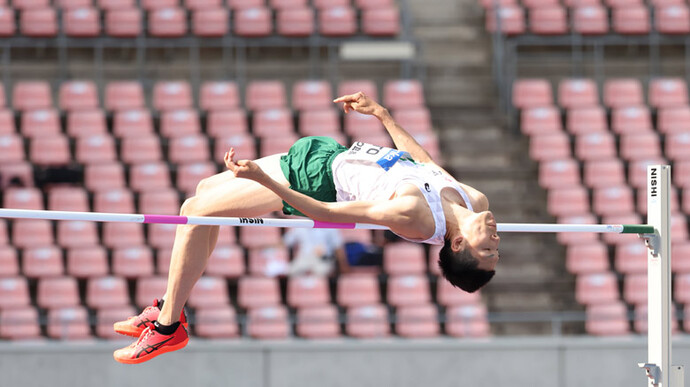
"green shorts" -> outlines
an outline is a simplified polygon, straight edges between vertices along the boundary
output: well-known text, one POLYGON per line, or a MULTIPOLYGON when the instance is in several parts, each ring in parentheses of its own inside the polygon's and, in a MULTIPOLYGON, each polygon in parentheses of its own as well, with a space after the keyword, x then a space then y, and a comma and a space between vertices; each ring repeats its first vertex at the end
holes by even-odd
MULTIPOLYGON (((332 172, 332 162, 337 155, 349 149, 329 137, 314 136, 301 138, 292 145, 288 153, 280 158, 280 165, 283 173, 290 184, 290 188, 317 200, 327 202, 336 202, 336 192, 332 172)), ((288 215, 304 215, 293 207, 283 201, 283 212, 288 215)))

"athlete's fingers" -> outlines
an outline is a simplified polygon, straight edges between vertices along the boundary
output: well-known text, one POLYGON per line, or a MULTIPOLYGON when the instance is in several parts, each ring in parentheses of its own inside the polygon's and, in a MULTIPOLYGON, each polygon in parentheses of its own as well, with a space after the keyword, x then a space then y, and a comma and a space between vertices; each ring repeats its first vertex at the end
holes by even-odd
POLYGON ((357 100, 358 96, 358 94, 350 94, 348 95, 344 95, 333 100, 334 103, 347 102, 349 102, 357 100))

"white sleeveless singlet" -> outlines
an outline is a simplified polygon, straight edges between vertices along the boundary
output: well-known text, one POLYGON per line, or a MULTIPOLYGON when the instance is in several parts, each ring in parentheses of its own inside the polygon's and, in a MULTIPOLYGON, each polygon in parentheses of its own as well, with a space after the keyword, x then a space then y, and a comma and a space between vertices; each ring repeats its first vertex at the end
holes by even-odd
POLYGON ((461 195, 469 210, 474 211, 467 193, 455 181, 448 177, 438 168, 434 166, 415 162, 408 153, 390 148, 372 145, 361 142, 356 142, 346 151, 337 156, 334 160, 332 165, 333 179, 337 194, 336 201, 377 200, 388 200, 402 184, 412 184, 419 188, 431 209, 435 224, 435 232, 431 238, 424 240, 417 240, 398 235, 409 241, 440 245, 443 245, 446 231, 446 224, 441 201, 440 193, 443 188, 452 187, 461 195))

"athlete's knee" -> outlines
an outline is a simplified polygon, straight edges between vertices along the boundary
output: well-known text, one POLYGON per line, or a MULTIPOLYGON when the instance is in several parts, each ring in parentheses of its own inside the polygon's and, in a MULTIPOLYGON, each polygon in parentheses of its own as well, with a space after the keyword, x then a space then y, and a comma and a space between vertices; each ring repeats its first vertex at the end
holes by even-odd
POLYGON ((207 191, 211 186, 210 179, 208 178, 204 178, 197 184, 195 194, 198 195, 205 191, 207 191))
POLYGON ((198 209, 198 200, 197 196, 192 196, 194 197, 187 198, 183 203, 180 209, 180 216, 199 216, 198 209))

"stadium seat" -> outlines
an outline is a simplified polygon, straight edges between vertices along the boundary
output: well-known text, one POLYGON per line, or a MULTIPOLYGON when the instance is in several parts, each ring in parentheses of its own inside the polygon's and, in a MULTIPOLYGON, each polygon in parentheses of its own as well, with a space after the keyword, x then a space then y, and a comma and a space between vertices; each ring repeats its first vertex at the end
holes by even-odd
POLYGON ((271 0, 269 2, 270 7, 278 11, 289 9, 298 9, 308 7, 307 0, 271 0))
POLYGON ((288 307, 299 308, 319 306, 329 304, 330 298, 328 283, 326 277, 316 276, 296 276, 288 278, 286 299, 288 307))
POLYGON ((392 5, 387 7, 375 8, 367 8, 362 10, 361 28, 363 33, 370 36, 379 37, 392 37, 396 36, 400 33, 402 28, 401 17, 401 10, 396 6, 392 5))
POLYGON ((317 306, 303 307, 298 309, 296 316, 296 325, 295 329, 298 336, 311 339, 323 339, 341 337, 338 312, 335 306, 331 305, 319 305, 317 306))
POLYGON ((293 109, 300 111, 311 110, 321 110, 331 108, 332 106, 333 93, 329 82, 322 80, 302 80, 295 83, 292 88, 292 96, 291 100, 293 109))
POLYGON ((227 284, 224 279, 216 277, 203 276, 196 283, 193 288, 188 301, 188 305, 193 308, 229 305, 230 301, 229 298, 227 284))
POLYGON ((266 3, 262 0, 227 0, 227 4, 230 9, 237 12, 238 11, 246 9, 251 9, 259 7, 263 7, 266 3))
POLYGON ((169 270, 171 260, 172 250, 172 246, 165 247, 156 249, 156 274, 163 275, 167 277, 169 270))
POLYGON ((153 255, 150 248, 142 246, 130 246, 126 247, 121 247, 113 249, 112 256, 112 271, 114 275, 120 276, 128 279, 137 278, 153 275, 154 269, 153 255))
POLYGON ((275 278, 252 276, 244 276, 239 278, 238 283, 238 305, 243 308, 254 308, 266 306, 280 305, 281 299, 278 280, 275 278))
POLYGON ((7 222, 5 219, 1 219, 3 220, 0 220, 0 246, 4 246, 9 245, 8 227, 7 222))
POLYGON ((306 37, 312 35, 315 29, 314 22, 314 9, 307 6, 299 6, 295 8, 281 8, 276 11, 276 30, 278 34, 288 37, 306 37))
POLYGON ((148 12, 148 31, 151 36, 155 37, 174 38, 178 38, 183 36, 187 33, 186 14, 185 10, 176 6, 172 6, 167 8, 163 8, 153 9, 148 12))
POLYGON ((419 80, 407 79, 402 79, 398 80, 389 80, 384 83, 383 90, 383 100, 385 105, 392 110, 414 108, 420 108, 425 106, 425 102, 423 86, 419 80))
POLYGON ((75 186, 58 186, 51 188, 48 192, 48 210, 75 211, 88 212, 89 208, 88 195, 87 191, 83 188, 75 186))
POLYGON ((597 86, 595 82, 591 79, 564 79, 559 82, 558 89, 558 102, 561 107, 567 109, 594 107, 599 105, 599 100, 597 86))
POLYGON ((672 271, 678 275, 681 275, 690 273, 690 242, 686 241, 673 244, 672 252, 672 271))
POLYGON ((160 276, 145 276, 137 279, 136 284, 134 302, 138 308, 144 308, 152 304, 152 300, 161 298, 166 293, 167 285, 167 276, 158 275, 160 276))
POLYGON ((634 78, 613 78, 605 81, 604 86, 604 105, 610 108, 622 108, 630 106, 644 106, 644 101, 642 85, 640 81, 634 78))
POLYGON ((650 133, 653 129, 650 110, 645 106, 635 106, 631 105, 626 107, 612 109, 612 120, 611 127, 614 133, 621 135, 644 133, 650 133))
POLYGON ((600 5, 597 0, 595 4, 573 6, 572 15, 572 28, 574 32, 583 35, 602 35, 609 32, 608 14, 606 8, 600 5))
POLYGON ((555 3, 531 8, 529 14, 529 24, 531 32, 538 35, 559 35, 568 32, 567 16, 566 9, 555 3))
POLYGON ((93 309, 97 309, 129 305, 130 302, 128 294, 128 290, 126 281, 123 277, 108 276, 91 278, 87 280, 85 301, 87 306, 93 309))
POLYGON ((505 5, 495 9, 488 9, 486 13, 486 17, 485 21, 486 25, 486 30, 492 33, 496 32, 497 26, 500 24, 501 31, 500 32, 506 35, 517 35, 522 34, 526 31, 525 20, 525 13, 523 9, 516 5, 505 5), (500 23, 499 23, 496 19, 500 19, 500 23))
POLYGON ((77 221, 59 221, 57 227, 57 242, 59 246, 66 248, 81 247, 94 246, 99 244, 98 232, 96 224, 93 222, 77 221))
POLYGON ((211 112, 215 111, 224 112, 229 110, 233 111, 240 108, 240 102, 241 100, 237 83, 233 81, 208 81, 203 83, 200 89, 199 105, 202 110, 211 112))
POLYGON ((389 305, 396 307, 423 304, 431 301, 428 280, 425 276, 419 275, 402 275, 400 276, 390 276, 387 285, 387 300, 389 305))
POLYGON ((126 305, 122 306, 118 306, 107 308, 102 308, 98 310, 96 314, 95 333, 99 338, 115 340, 124 338, 122 335, 114 331, 113 326, 115 323, 126 319, 137 314, 137 311, 131 305, 126 305))
POLYGON ((682 191, 682 212, 685 214, 690 214, 690 189, 686 188, 682 191))
POLYGON ((138 164, 148 162, 155 162, 162 159, 161 142, 160 137, 154 133, 148 134, 142 133, 142 135, 125 137, 121 141, 121 146, 120 153, 121 159, 124 163, 133 164, 138 164))
POLYGON ((171 187, 170 171, 166 164, 162 162, 154 162, 150 163, 140 164, 133 165, 130 169, 130 187, 136 191, 143 191, 164 189, 171 187))
MULTIPOLYGON (((690 186, 690 160, 681 160, 674 163, 673 176, 673 181, 674 185, 681 188, 686 189, 690 186)), ((657 164, 665 164, 661 162, 657 164)))
MULTIPOLYGON (((566 246, 584 244, 588 244, 599 240, 599 233, 578 232, 578 233, 567 232, 557 233, 557 238, 558 242, 566 246)), ((589 213, 587 214, 575 215, 559 217, 557 223, 566 224, 598 224, 597 218, 593 214, 589 213)))
POLYGON ((46 331, 49 338, 64 340, 86 340, 91 338, 91 332, 89 322, 89 317, 86 308, 78 306, 64 308, 52 309, 48 310, 46 331))
POLYGON ((10 187, 4 191, 3 200, 3 208, 22 209, 44 210, 42 191, 36 188, 10 187))
MULTIPOLYGON (((132 6, 132 7, 108 10, 106 13, 105 24, 105 30, 107 35, 119 38, 133 38, 139 36, 143 30, 142 24, 143 17, 141 9, 132 6)), ((127 109, 132 105, 139 105, 133 107, 138 107, 143 106, 143 102, 138 104, 138 100, 134 100, 127 102, 113 102, 112 105, 106 102, 106 108, 113 110, 117 110, 121 104, 127 105, 127 109)))
MULTIPOLYGON (((2 4, 0 7, 0 37, 10 37, 14 35, 16 31, 15 14, 14 9, 6 6, 6 4, 2 4)), ((0 105, 4 107, 4 103, 0 105)), ((2 101, 4 102, 4 97, 2 101)))
POLYGON ((237 244, 236 234, 236 230, 234 227, 226 226, 219 226, 219 232, 217 241, 217 245, 233 245, 237 244))
POLYGON ((544 107, 527 108, 522 111, 520 117, 520 127, 522 132, 527 135, 543 135, 556 133, 560 133, 562 130, 561 118, 559 109, 553 106, 542 106, 544 107))
POLYGON ((172 247, 174 241, 177 225, 171 224, 149 224, 147 231, 147 237, 148 245, 152 247, 157 248, 172 247))
POLYGON ((258 339, 283 339, 288 337, 290 332, 287 309, 283 306, 267 306, 258 308, 250 309, 247 314, 247 332, 250 337, 258 339))
POLYGON ((192 93, 190 84, 186 81, 159 81, 154 84, 152 99, 154 109, 161 111, 175 110, 191 108, 193 106, 192 93))
POLYGON ((339 117, 337 111, 331 108, 318 110, 310 110, 304 111, 299 114, 299 126, 298 130, 301 136, 321 136, 325 135, 332 136, 337 136, 342 134, 340 127, 339 117))
POLYGON ((19 263, 16 249, 10 246, 0 246, 0 278, 13 277, 19 275, 19 263))
POLYGON ((346 320, 346 333, 350 336, 358 338, 378 338, 390 336, 390 327, 387 308, 380 304, 371 304, 348 308, 346 320))
POLYGON ((615 275, 609 271, 605 271, 600 273, 595 273, 577 276, 576 280, 575 297, 579 303, 587 306, 595 304, 603 304, 619 300, 619 295, 618 284, 615 275))
POLYGON ((566 158, 567 159, 545 161, 539 164, 539 176, 538 180, 541 187, 548 189, 557 188, 563 188, 581 185, 580 170, 579 163, 572 159, 566 158))
POLYGON ((466 292, 454 286, 446 280, 438 279, 436 283, 436 299, 439 305, 449 307, 463 305, 470 305, 481 304, 481 292, 478 291, 471 293, 466 292))
MULTIPOLYGON (((58 33, 57 9, 45 7, 47 8, 36 8, 23 10, 20 15, 21 34, 32 38, 45 37, 55 37, 58 33)), ((15 104, 15 108, 20 108, 15 104)))
MULTIPOLYGON (((61 83, 59 90, 59 106, 61 110, 71 111, 74 110, 81 110, 98 108, 99 104, 97 88, 93 81, 87 81, 79 80, 61 83)), ((76 20, 85 16, 80 16, 79 11, 85 11, 90 14, 94 11, 93 15, 97 16, 97 11, 90 9, 78 9, 70 11, 65 17, 68 23, 72 17, 76 20)))
POLYGON ((153 122, 150 112, 146 109, 130 109, 126 110, 120 110, 115 112, 113 118, 113 134, 117 137, 122 138, 135 137, 153 133, 153 122))
POLYGON ((609 264, 608 251, 606 245, 598 241, 594 241, 587 244, 568 245, 566 252, 566 267, 569 272, 577 275, 595 273, 606 271, 610 268, 609 264))
POLYGON ((24 141, 21 136, 14 134, 0 135, 0 164, 5 165, 9 163, 22 161, 25 159, 24 148, 24 141))
POLYGON ((648 7, 641 5, 626 4, 628 5, 613 8, 612 13, 612 26, 614 31, 620 34, 627 35, 635 35, 648 34, 650 31, 650 17, 648 7))
POLYGON ((339 305, 347 308, 372 304, 378 304, 381 300, 378 281, 375 275, 371 274, 341 274, 338 278, 336 297, 339 305))
POLYGON ((396 317, 395 332, 400 336, 410 338, 424 338, 435 337, 439 335, 440 329, 438 322, 438 311, 436 306, 432 304, 423 304, 419 305, 400 306, 396 311, 396 317))
POLYGON ((255 138, 247 133, 243 135, 238 135, 224 136, 216 139, 214 149, 214 160, 222 160, 226 152, 232 147, 234 148, 237 156, 243 159, 256 159, 258 155, 255 138))
POLYGON ((234 12, 234 33, 238 36, 247 38, 254 37, 262 37, 269 36, 272 32, 273 29, 272 16, 270 9, 263 6, 258 6, 254 8, 239 9, 234 12))
POLYGON ((76 278, 65 276, 43 278, 38 281, 37 290, 37 306, 41 308, 48 309, 78 306, 80 302, 78 284, 76 278))
POLYGON ((97 108, 95 109, 77 110, 68 113, 67 120, 67 134, 71 137, 79 137, 96 134, 102 134, 107 132, 107 128, 105 115, 103 111, 97 108))
POLYGON ((628 319, 628 312, 624 303, 618 300, 609 303, 589 305, 586 310, 585 330, 589 334, 597 336, 615 336, 628 335, 630 332, 630 325, 628 319))
POLYGON ((568 110, 567 115, 566 127, 569 132, 574 135, 583 135, 593 133, 600 133, 608 131, 606 113, 602 107, 598 106, 592 106, 588 107, 577 107, 568 110))
POLYGON ((554 216, 559 216, 580 215, 589 213, 589 198, 587 190, 584 187, 581 186, 575 187, 552 189, 547 192, 547 208, 549 213, 554 216))
POLYGON ((593 190, 592 201, 592 206, 594 213, 600 216, 629 214, 635 211, 635 207, 632 190, 626 185, 620 185, 616 186, 611 186, 603 188, 598 188, 593 190))
POLYGON ((173 138, 169 141, 168 156, 169 161, 176 164, 208 161, 210 157, 209 143, 206 136, 199 134, 173 138))
POLYGON ((143 9, 147 11, 154 11, 159 9, 163 9, 173 7, 177 7, 179 4, 179 0, 141 0, 140 4, 143 9))
POLYGON ((616 149, 615 138, 609 132, 604 132, 600 133, 594 133, 578 135, 575 140, 575 154, 577 158, 584 161, 588 161, 600 159, 608 159, 616 157, 616 149))
POLYGON ((177 169, 176 184, 177 189, 183 192, 191 193, 195 192, 197 186, 202 179, 209 177, 217 173, 217 168, 215 163, 208 161, 203 162, 197 162, 185 163, 178 165, 177 169))
POLYGON ((613 159, 606 159, 590 161, 584 163, 584 170, 583 181, 587 187, 596 189, 614 186, 625 185, 625 171, 623 163, 620 159, 615 158, 613 159))
POLYGON ((94 204, 93 208, 95 212, 133 213, 135 213, 134 198, 133 193, 124 187, 123 189, 115 189, 99 191, 94 196, 94 204))
POLYGON ((11 340, 33 340, 41 338, 41 328, 39 322, 39 316, 38 311, 33 306, 24 306, 7 309, 0 309, 0 338, 11 340))
POLYGON ((671 239, 672 243, 686 242, 689 238, 688 231, 688 227, 685 215, 677 212, 671 212, 671 239))
POLYGON ((257 229, 250 227, 241 227, 239 234, 239 244, 248 249, 270 246, 275 246, 282 243, 281 232, 279 228, 265 228, 261 229, 261 232, 257 232, 257 229))
POLYGON ((85 188, 92 192, 107 190, 124 188, 126 186, 124 168, 119 162, 107 162, 102 164, 90 164, 85 167, 84 178, 85 188))
POLYGON ((53 232, 51 222, 47 220, 31 219, 18 219, 13 222, 12 235, 12 242, 15 247, 20 248, 30 248, 40 246, 52 246, 54 241, 53 236, 53 232))
POLYGON ((281 81, 273 80, 256 80, 248 83, 245 99, 245 104, 248 110, 262 110, 284 108, 287 106, 285 85, 281 81))
POLYGON ((353 36, 357 31, 357 21, 355 9, 347 5, 333 7, 320 9, 318 13, 318 30, 320 34, 326 37, 344 37, 353 36))
POLYGON ((101 30, 100 17, 100 13, 98 9, 88 6, 83 7, 68 9, 62 11, 62 18, 63 30, 66 36, 79 38, 94 37, 99 37, 101 30))
POLYGON ((281 136, 277 137, 268 137, 260 139, 259 157, 264 157, 275 154, 280 153, 287 153, 290 148, 299 138, 296 134, 293 133, 289 134, 285 134, 281 136))
POLYGON ((557 133, 531 136, 529 146, 529 152, 530 156, 533 160, 540 161, 558 160, 571 157, 571 145, 569 137, 564 132, 559 132, 557 133))
POLYGON ((626 302, 633 305, 647 304, 647 273, 646 272, 625 275, 623 289, 623 297, 626 302))
POLYGON ((655 132, 651 132, 644 133, 621 135, 620 140, 620 154, 623 159, 630 161, 641 159, 644 160, 649 159, 660 158, 662 154, 661 146, 659 137, 655 132))
POLYGON ((111 248, 124 248, 132 246, 139 246, 144 244, 143 225, 136 223, 107 223, 103 225, 103 232, 102 241, 105 246, 111 248))
POLYGON ((76 140, 75 159, 78 163, 89 165, 98 163, 113 162, 117 160, 115 145, 114 139, 107 133, 102 133, 81 137, 76 140))
POLYGON ((351 5, 351 2, 346 0, 313 0, 312 5, 318 10, 322 10, 324 9, 338 7, 347 6, 351 5))
POLYGON ((249 247, 243 244, 248 250, 248 272, 252 275, 273 277, 274 276, 286 274, 288 269, 289 255, 287 248, 279 245, 265 245, 262 247, 249 247))
POLYGON ((657 31, 663 34, 682 35, 690 33, 690 12, 688 8, 683 2, 679 4, 676 4, 656 7, 654 12, 655 18, 654 24, 657 31))
POLYGON ((240 335, 236 313, 234 308, 229 305, 223 305, 206 308, 202 307, 195 310, 195 318, 193 326, 196 336, 207 338, 234 338, 240 335))
POLYGON ((241 109, 228 109, 230 110, 212 111, 209 112, 207 118, 207 126, 206 131, 208 135, 214 138, 226 137, 236 135, 245 135, 249 133, 248 127, 247 116, 245 111, 241 109))
POLYGON ((255 112, 253 120, 253 135, 263 138, 286 135, 287 136, 294 134, 294 130, 292 117, 292 113, 287 109, 268 109, 255 112))
POLYGON ((218 245, 210 255, 205 271, 205 275, 229 278, 238 278, 245 274, 245 269, 244 252, 241 247, 234 245, 218 245))
POLYGON ((30 297, 28 281, 25 277, 11 277, 0 278, 0 311, 20 307, 29 306, 31 301, 30 297))
MULTIPOLYGON (((637 212, 641 214, 647 214, 647 192, 646 188, 641 187, 637 189, 637 212)), ((670 192, 670 209, 672 214, 677 213, 681 210, 681 208, 677 190, 673 187, 670 192)))
MULTIPOLYGON (((633 326, 636 333, 642 334, 646 334, 648 326, 648 306, 646 303, 635 305, 634 315, 634 319, 633 326)), ((679 324, 677 316, 676 309, 673 305, 670 309, 671 309, 671 332, 674 336, 677 332, 678 334, 679 324)))
POLYGON ((488 320, 486 307, 483 305, 463 305, 450 308, 446 311, 446 317, 445 330, 448 335, 455 337, 473 337, 478 338, 490 336, 490 328, 488 320))
MULTIPOLYGON (((45 81, 19 81, 14 84, 12 97, 13 107, 15 110, 22 111, 44 109, 48 109, 53 108, 51 88, 49 83, 45 81)), ((22 13, 22 18, 24 18, 25 13, 22 13)))
MULTIPOLYGON (((14 134, 16 131, 14 119, 14 113, 10 109, 0 108, 0 136, 14 134)), ((0 106, 2 106, 2 99, 4 98, 4 94, 0 94, 0 106)))
POLYGON ((688 106, 688 97, 687 86, 684 80, 680 78, 658 78, 650 81, 649 88, 649 103, 652 107, 657 109, 682 106, 688 106))
POLYGON ((665 147, 665 155, 669 158, 674 161, 686 160, 690 160, 690 133, 686 132, 684 133, 678 133, 670 134, 666 136, 665 147))
POLYGON ((97 7, 105 11, 124 8, 131 8, 135 6, 134 0, 96 0, 97 7))
POLYGON ((29 147, 29 155, 30 159, 35 165, 48 167, 53 166, 64 166, 69 164, 71 160, 71 156, 69 144, 69 140, 64 134, 56 134, 52 135, 40 136, 31 139, 29 147))
POLYGON ((47 135, 57 135, 61 133, 60 117, 56 109, 44 109, 28 110, 24 111, 21 117, 21 133, 26 137, 32 138, 41 137, 47 135))
POLYGON ((690 106, 676 106, 678 107, 662 108, 657 111, 657 127, 658 131, 664 134, 673 134, 687 131, 687 128, 690 123, 690 106))
POLYGON ((366 134, 376 133, 386 135, 385 129, 379 120, 370 115, 366 115, 355 112, 352 112, 345 115, 344 120, 344 133, 354 138, 360 137, 366 134))
MULTIPOLYGON (((647 181, 647 166, 657 164, 667 164, 667 161, 660 157, 655 158, 650 158, 646 159, 632 160, 628 164, 628 181, 630 185, 634 188, 641 188, 646 187, 647 181)), ((679 181, 675 181, 676 185, 679 181)))
POLYGON ((426 107, 419 107, 417 108, 406 108, 397 110, 393 112, 393 117, 396 121, 401 126, 412 135, 421 134, 433 134, 433 128, 431 120, 431 115, 429 111, 426 107))
POLYGON ((229 11, 225 8, 219 6, 214 8, 198 9, 193 12, 192 19, 192 33, 198 37, 207 38, 217 38, 225 36, 229 31, 229 11))
POLYGON ((88 247, 83 247, 71 248, 67 250, 67 261, 66 270, 67 274, 80 279, 105 276, 109 273, 107 254, 106 248, 99 246, 90 246, 88 247))
POLYGON ((140 109, 145 106, 144 92, 141 83, 134 81, 111 81, 106 85, 105 92, 105 109, 109 111, 114 111, 140 109))
MULTIPOLYGON (((0 160, 0 187, 4 189, 10 186, 10 183, 17 181, 26 187, 34 187, 34 172, 33 167, 29 162, 23 161, 19 161, 3 163, 0 160)), ((2 148, 2 138, 0 135, 0 148, 2 148)))
POLYGON ((375 100, 378 100, 378 90, 375 82, 371 80, 342 80, 338 85, 337 96, 340 96, 362 92, 366 95, 375 100))
POLYGON ((198 134, 202 131, 201 130, 198 113, 195 109, 177 109, 163 112, 161 115, 161 120, 160 133, 165 137, 174 138, 191 135, 198 134))
POLYGON ((384 272, 390 275, 421 274, 426 271, 426 263, 425 252, 422 245, 415 243, 405 241, 387 244, 383 250, 383 266, 384 272))

